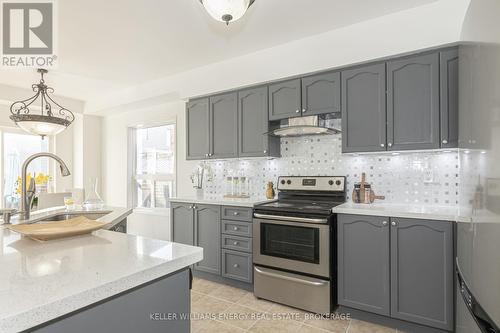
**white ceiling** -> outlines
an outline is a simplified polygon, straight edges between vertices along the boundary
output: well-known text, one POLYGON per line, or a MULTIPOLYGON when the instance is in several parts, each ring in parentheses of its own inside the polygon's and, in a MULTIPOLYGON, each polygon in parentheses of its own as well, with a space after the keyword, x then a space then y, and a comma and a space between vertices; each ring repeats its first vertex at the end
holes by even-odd
MULTIPOLYGON (((211 19, 197 0, 58 0, 59 22, 58 53, 59 67, 48 75, 47 79, 60 95, 85 100, 112 91, 135 85, 200 66, 256 51, 358 22, 436 1, 432 0, 257 0, 242 19, 227 26, 211 19)), ((33 70, 1 70, 0 83, 28 88, 37 78, 33 70)))

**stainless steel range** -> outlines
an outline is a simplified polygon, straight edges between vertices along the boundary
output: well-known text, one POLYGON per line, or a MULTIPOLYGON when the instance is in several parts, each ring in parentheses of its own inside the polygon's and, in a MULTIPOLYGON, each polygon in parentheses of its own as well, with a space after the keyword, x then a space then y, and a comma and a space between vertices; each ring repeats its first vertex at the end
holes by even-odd
POLYGON ((345 202, 345 177, 278 177, 278 201, 258 205, 254 208, 253 233, 254 292, 255 296, 317 313, 330 313, 336 304, 336 221, 331 209, 335 206, 345 202))

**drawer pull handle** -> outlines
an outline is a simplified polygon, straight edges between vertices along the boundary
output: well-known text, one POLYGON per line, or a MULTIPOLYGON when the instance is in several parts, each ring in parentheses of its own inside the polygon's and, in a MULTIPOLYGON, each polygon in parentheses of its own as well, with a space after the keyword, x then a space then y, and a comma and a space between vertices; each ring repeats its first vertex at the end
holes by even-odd
POLYGON ((234 264, 233 266, 234 268, 238 268, 239 266, 239 264, 234 264))
POLYGON ((238 241, 234 241, 233 245, 237 246, 238 244, 239 246, 239 242, 238 241))
POLYGON ((239 228, 235 226, 234 228, 233 226, 233 229, 234 231, 238 231, 239 228))
POLYGON ((234 217, 235 216, 239 215, 239 212, 233 212, 234 217))

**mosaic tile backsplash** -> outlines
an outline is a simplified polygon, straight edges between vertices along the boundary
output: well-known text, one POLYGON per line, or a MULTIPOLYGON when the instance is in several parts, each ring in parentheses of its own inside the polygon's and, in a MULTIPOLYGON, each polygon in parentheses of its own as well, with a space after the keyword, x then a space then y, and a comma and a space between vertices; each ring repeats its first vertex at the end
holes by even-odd
POLYGON ((348 200, 351 200, 351 194, 354 184, 360 181, 361 173, 365 172, 367 176, 367 182, 370 182, 375 193, 386 197, 384 202, 406 204, 404 203, 443 205, 454 205, 458 203, 459 169, 459 160, 457 151, 402 152, 398 154, 388 153, 375 153, 354 155, 341 153, 341 135, 330 135, 326 136, 312 136, 281 139, 281 158, 269 159, 265 158, 251 159, 220 160, 207 162, 213 173, 212 181, 205 181, 204 191, 205 195, 224 195, 227 189, 226 176, 246 176, 249 180, 249 194, 253 197, 264 197, 267 182, 271 181, 276 184, 278 176, 346 176, 348 200))

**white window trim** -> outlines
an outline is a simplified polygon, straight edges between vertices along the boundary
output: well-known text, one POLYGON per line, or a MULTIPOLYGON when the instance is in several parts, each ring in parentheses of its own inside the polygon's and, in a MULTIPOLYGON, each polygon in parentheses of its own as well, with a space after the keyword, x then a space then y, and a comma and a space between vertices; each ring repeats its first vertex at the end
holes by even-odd
POLYGON ((158 122, 158 121, 143 123, 130 124, 127 129, 127 204, 128 208, 132 208, 135 212, 144 214, 159 215, 163 216, 170 214, 170 208, 158 208, 154 207, 150 208, 140 207, 136 207, 137 200, 134 181, 138 179, 150 179, 152 178, 162 180, 173 180, 175 195, 177 192, 178 187, 177 174, 178 152, 178 133, 177 118, 175 117, 169 120, 158 122), (136 141, 135 134, 137 129, 144 129, 154 127, 166 126, 169 125, 173 125, 175 134, 175 152, 174 175, 158 175, 154 176, 150 175, 139 175, 135 174, 136 167, 136 141))
MULTIPOLYGON (((30 135, 30 134, 16 127, 0 126, 0 180, 0 207, 3 207, 4 203, 4 152, 3 148, 4 138, 5 133, 22 134, 26 135, 30 135)), ((49 174, 52 178, 54 188, 57 188, 55 173, 55 163, 50 159, 49 166, 49 174)), ((49 152, 54 152, 55 145, 55 141, 53 136, 48 136, 44 138, 48 140, 48 144, 49 152)))

